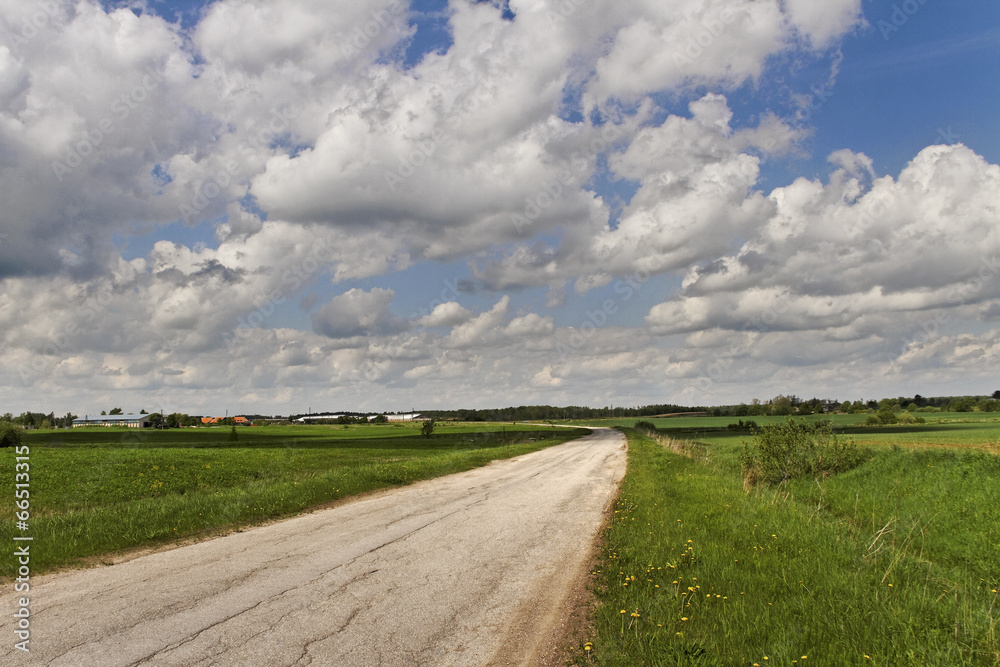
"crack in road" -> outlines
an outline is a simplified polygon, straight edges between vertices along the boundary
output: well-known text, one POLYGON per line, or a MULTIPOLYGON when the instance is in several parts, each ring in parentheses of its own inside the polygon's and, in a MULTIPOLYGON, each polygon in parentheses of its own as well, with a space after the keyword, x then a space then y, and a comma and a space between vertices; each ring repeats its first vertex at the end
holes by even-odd
MULTIPOLYGON (((625 470, 624 437, 602 428, 590 436, 513 459, 413 485, 201 543, 141 557, 101 569, 32 580, 33 636, 46 639, 32 644, 32 658, 39 662, 108 667, 143 664, 232 665, 274 664, 355 666, 429 664, 456 667, 488 664, 502 649, 505 663, 516 657, 525 664, 538 665, 535 655, 513 656, 511 647, 539 647, 558 613, 537 614, 538 609, 552 610, 565 598, 574 572, 584 560, 625 470)), ((12 619, 0 614, 0 633, 12 632, 12 619)), ((10 591, 3 591, 0 603, 13 606, 10 591)))

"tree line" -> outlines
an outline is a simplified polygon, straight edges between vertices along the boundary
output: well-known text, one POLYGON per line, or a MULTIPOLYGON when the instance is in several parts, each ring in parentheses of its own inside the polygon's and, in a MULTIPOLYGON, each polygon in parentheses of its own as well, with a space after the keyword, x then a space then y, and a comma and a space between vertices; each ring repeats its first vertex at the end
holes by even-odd
MULTIPOLYGON (((712 416, 737 417, 803 415, 837 412, 841 413, 956 412, 1000 412, 1000 389, 990 396, 926 397, 921 396, 845 401, 814 398, 804 400, 794 395, 779 395, 766 401, 717 406, 684 406, 673 404, 655 404, 635 407, 607 406, 600 408, 577 406, 560 407, 545 405, 522 406, 493 409, 465 409, 424 411, 420 413, 425 419, 479 422, 542 421, 611 418, 639 418, 682 413, 701 413, 712 416)), ((48 413, 27 411, 16 417, 9 412, 0 417, 0 423, 8 423, 26 429, 70 428, 78 416, 69 412, 58 418, 53 411, 48 413)), ((180 413, 163 414, 141 410, 139 414, 148 416, 151 427, 170 428, 201 425, 201 417, 180 413)), ((331 415, 329 422, 338 424, 367 423, 370 413, 342 412, 337 416, 331 415)), ((272 417, 259 415, 244 415, 253 425, 265 425, 272 417)), ((101 411, 100 415, 123 415, 123 409, 116 407, 106 411, 101 411)), ((234 425, 233 417, 217 419, 218 425, 234 425)), ((374 421, 386 421, 383 414, 374 421)), ((292 420, 298 415, 291 415, 288 419, 292 420)))

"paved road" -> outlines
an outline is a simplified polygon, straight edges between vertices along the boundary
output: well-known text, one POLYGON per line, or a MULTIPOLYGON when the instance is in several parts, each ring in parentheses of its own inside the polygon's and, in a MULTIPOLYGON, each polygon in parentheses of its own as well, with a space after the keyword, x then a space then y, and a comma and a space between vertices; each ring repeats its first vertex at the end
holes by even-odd
POLYGON ((232 535, 146 556, 113 566, 32 579, 31 656, 13 649, 13 586, 6 585, 0 599, 0 664, 91 665, 263 666, 320 665, 342 666, 535 664, 589 558, 589 546, 625 469, 625 440, 618 432, 596 428, 593 435, 539 452, 232 535))

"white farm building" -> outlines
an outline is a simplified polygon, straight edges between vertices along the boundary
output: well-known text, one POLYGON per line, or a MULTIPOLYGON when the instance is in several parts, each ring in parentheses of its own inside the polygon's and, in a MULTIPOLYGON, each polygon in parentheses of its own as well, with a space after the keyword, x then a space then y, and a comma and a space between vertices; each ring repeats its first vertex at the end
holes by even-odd
POLYGON ((138 415, 112 416, 100 415, 102 416, 73 419, 73 428, 88 426, 122 427, 137 428, 145 428, 149 426, 149 415, 138 415))
MULTIPOLYGON (((421 413, 410 413, 406 414, 393 414, 385 415, 388 422, 410 422, 418 420, 422 418, 421 413)), ((368 419, 370 421, 375 418, 372 417, 368 419)))

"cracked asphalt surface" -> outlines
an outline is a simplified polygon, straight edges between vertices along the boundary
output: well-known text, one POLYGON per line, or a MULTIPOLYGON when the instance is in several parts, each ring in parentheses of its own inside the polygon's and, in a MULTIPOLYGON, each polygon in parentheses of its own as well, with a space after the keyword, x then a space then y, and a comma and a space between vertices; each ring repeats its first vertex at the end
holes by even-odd
POLYGON ((251 666, 333 665, 340 666, 537 664, 592 553, 590 548, 625 470, 625 438, 616 431, 596 428, 591 436, 467 472, 419 483, 277 523, 99 568, 31 578, 31 655, 14 649, 13 618, 16 597, 10 584, 1 594, 0 664, 79 665, 251 666))

